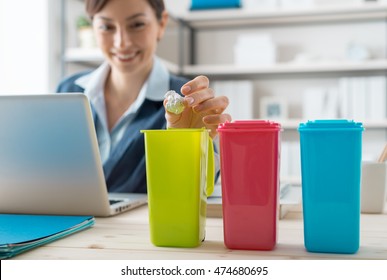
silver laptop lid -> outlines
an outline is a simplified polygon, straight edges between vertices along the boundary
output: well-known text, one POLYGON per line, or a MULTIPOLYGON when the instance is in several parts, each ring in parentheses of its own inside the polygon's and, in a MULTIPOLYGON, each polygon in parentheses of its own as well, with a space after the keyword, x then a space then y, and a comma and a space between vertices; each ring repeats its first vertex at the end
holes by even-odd
POLYGON ((110 214, 110 210, 105 182, 89 102, 84 94, 54 94, 50 95, 0 96, 0 213, 20 213, 106 216, 110 214))

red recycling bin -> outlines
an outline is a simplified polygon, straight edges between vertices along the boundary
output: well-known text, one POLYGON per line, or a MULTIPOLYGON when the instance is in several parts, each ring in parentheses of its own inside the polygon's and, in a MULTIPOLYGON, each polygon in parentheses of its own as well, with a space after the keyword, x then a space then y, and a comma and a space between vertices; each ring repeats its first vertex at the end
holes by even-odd
POLYGON ((219 134, 221 173, 224 235, 225 246, 231 249, 260 250, 272 250, 277 242, 277 232, 279 201, 278 197, 279 189, 280 139, 281 125, 271 121, 259 120, 251 120, 247 121, 236 121, 219 125, 218 130, 219 134))

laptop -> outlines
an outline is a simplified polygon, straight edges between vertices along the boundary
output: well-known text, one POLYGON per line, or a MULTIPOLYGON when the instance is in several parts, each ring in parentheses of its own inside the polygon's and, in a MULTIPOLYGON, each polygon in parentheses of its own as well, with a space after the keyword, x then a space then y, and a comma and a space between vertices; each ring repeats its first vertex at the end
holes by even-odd
POLYGON ((0 96, 0 213, 46 214, 61 215, 78 215, 111 216, 147 203, 147 195, 130 193, 108 193, 106 185, 93 121, 89 101, 83 93, 67 94, 31 95, 0 96))

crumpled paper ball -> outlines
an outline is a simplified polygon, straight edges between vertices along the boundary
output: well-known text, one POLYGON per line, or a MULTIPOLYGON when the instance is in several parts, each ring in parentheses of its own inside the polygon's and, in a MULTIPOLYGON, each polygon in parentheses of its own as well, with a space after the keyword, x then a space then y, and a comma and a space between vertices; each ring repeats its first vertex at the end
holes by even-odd
POLYGON ((184 102, 184 98, 178 94, 178 93, 173 90, 171 90, 167 92, 164 97, 167 99, 166 108, 167 111, 176 114, 180 114, 185 108, 184 102))

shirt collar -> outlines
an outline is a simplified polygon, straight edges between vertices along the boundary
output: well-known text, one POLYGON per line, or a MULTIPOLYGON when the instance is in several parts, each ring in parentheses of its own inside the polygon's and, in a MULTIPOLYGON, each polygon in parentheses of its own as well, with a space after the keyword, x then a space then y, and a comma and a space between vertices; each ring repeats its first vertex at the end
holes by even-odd
POLYGON ((79 78, 74 83, 84 89, 85 94, 93 103, 103 97, 102 93, 103 93, 104 86, 108 75, 110 71, 110 67, 108 63, 104 62, 95 70, 90 73, 79 78))
POLYGON ((170 84, 170 76, 169 72, 164 64, 160 60, 158 57, 155 57, 153 66, 152 70, 148 79, 148 84, 146 92, 145 97, 146 98, 153 101, 163 101, 165 93, 169 90, 170 84))
MULTIPOLYGON (((154 57, 154 64, 151 72, 149 77, 147 81, 143 86, 142 91, 145 90, 145 98, 155 101, 163 101, 165 93, 169 90, 169 84, 170 76, 169 72, 165 66, 158 57, 154 57)), ((99 99, 103 97, 101 95, 108 74, 110 70, 110 66, 106 61, 97 68, 97 69, 90 73, 77 79, 75 82, 78 86, 82 87, 85 91, 85 95, 94 103, 95 101, 100 102, 99 99)))

